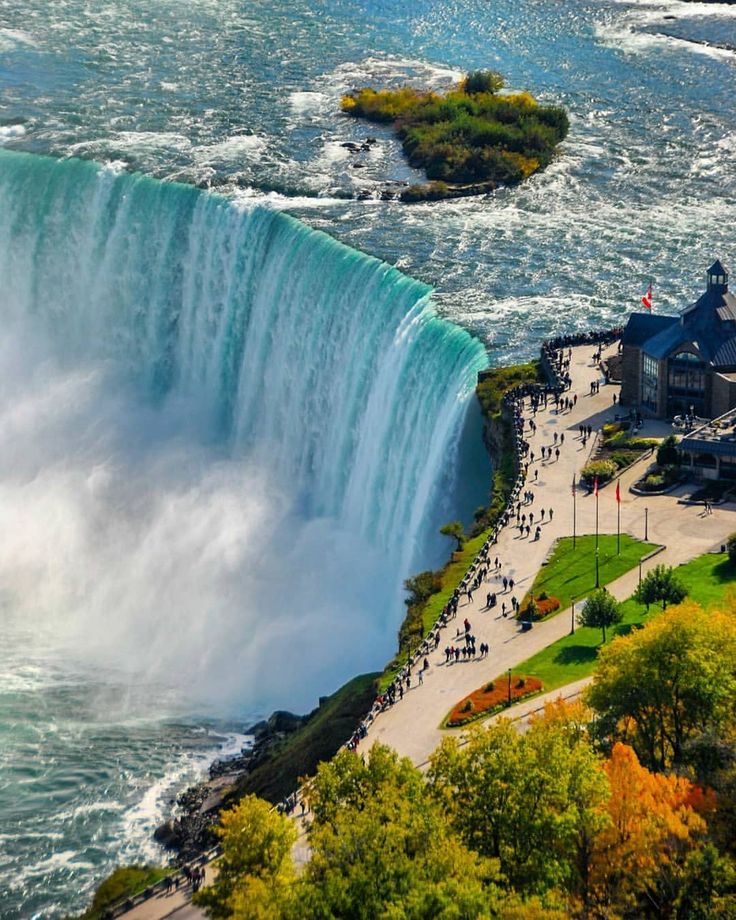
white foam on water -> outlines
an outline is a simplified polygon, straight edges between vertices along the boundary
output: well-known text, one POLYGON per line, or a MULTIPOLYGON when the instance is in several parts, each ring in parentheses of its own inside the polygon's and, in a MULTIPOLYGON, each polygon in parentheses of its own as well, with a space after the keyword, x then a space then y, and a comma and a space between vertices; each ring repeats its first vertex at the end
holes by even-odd
POLYGON ((9 141, 24 137, 27 132, 25 125, 19 124, 14 124, 10 125, 0 125, 0 144, 9 141))
POLYGON ((267 147, 267 139, 259 135, 251 134, 236 134, 214 144, 193 148, 193 152, 196 162, 205 165, 259 158, 267 147))

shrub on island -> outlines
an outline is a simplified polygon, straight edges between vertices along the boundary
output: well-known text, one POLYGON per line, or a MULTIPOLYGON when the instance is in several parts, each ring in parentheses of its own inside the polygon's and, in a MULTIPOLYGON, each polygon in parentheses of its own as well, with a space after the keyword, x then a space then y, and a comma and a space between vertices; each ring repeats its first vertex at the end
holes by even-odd
POLYGON ((510 688, 508 676, 499 677, 487 683, 462 699, 455 705, 442 724, 446 728, 457 728, 481 717, 488 716, 502 709, 511 702, 517 702, 542 690, 542 681, 534 677, 511 674, 510 688))

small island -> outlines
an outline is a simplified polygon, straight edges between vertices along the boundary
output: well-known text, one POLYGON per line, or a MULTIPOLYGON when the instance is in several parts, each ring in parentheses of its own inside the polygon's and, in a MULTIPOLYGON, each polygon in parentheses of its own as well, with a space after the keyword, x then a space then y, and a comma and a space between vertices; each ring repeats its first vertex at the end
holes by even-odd
POLYGON ((504 79, 495 71, 473 71, 455 87, 444 94, 404 87, 394 90, 361 89, 344 96, 341 102, 342 111, 348 115, 379 123, 392 123, 411 166, 425 170, 429 183, 411 185, 401 193, 401 199, 410 202, 487 193, 502 185, 518 183, 549 164, 569 128, 569 118, 563 107, 540 105, 529 92, 503 93, 504 79))

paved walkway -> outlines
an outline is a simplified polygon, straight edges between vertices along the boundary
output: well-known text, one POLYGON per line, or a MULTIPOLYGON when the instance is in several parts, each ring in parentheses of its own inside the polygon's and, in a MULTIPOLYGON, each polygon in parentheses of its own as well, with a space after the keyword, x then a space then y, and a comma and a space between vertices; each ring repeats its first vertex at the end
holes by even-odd
MULTIPOLYGON (((428 656, 431 665, 419 687, 413 675, 412 688, 394 706, 377 716, 359 750, 365 750, 379 740, 419 763, 424 762, 446 733, 438 727, 455 702, 489 680, 499 676, 571 631, 570 609, 522 634, 515 619, 502 617, 499 608, 503 600, 510 607, 511 592, 503 592, 501 576, 514 577, 514 595, 521 601, 557 538, 573 534, 572 478, 587 462, 595 444, 594 437, 583 447, 577 426, 591 424, 594 431, 617 413, 612 399, 620 388, 605 384, 597 366, 592 361, 593 346, 573 347, 570 371, 573 383, 566 395, 579 397, 573 410, 559 413, 552 405, 533 416, 538 427, 534 436, 524 429, 536 458, 530 466, 526 487, 534 491, 534 502, 524 510, 534 510, 535 526, 543 507, 546 512, 540 541, 521 537, 513 523, 503 529, 489 556, 491 561, 498 555, 502 568, 477 590, 471 603, 463 598, 456 617, 442 630, 439 649, 428 656), (485 659, 445 664, 444 648, 452 642, 467 616, 478 644, 488 642, 491 654, 485 659), (541 446, 554 446, 554 433, 565 436, 559 460, 540 461, 541 446), (485 610, 486 594, 491 590, 498 594, 498 607, 485 610), (590 382, 595 380, 601 383, 599 394, 590 396, 590 382), (548 519, 549 507, 555 509, 552 523, 548 519), (534 482, 535 469, 539 471, 538 481, 534 482)), ((648 455, 621 476, 621 530, 643 540, 645 533, 645 515, 649 541, 666 545, 666 550, 644 566, 682 563, 719 545, 734 528, 733 506, 722 506, 706 517, 701 506, 679 506, 676 495, 636 497, 627 490, 654 458, 648 455)), ((608 485, 599 494, 599 533, 616 533, 615 485, 608 485)), ((577 490, 577 534, 595 533, 595 498, 577 490)), ((619 600, 630 596, 639 580, 636 568, 608 586, 619 600)), ((647 423, 639 435, 663 436, 672 430, 661 422, 647 423)), ((525 417, 530 415, 527 402, 525 417)))

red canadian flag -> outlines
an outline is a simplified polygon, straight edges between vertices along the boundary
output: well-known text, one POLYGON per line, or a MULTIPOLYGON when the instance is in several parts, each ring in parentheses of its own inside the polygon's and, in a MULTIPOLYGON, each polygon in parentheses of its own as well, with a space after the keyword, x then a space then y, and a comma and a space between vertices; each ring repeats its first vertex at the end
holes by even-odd
POLYGON ((615 497, 618 504, 619 502, 619 505, 621 501, 620 490, 620 484, 617 480, 616 489, 616 493, 615 497))
POLYGON ((647 310, 652 310, 652 285, 650 281, 646 295, 642 296, 641 301, 644 306, 647 310))
POLYGON ((595 477, 594 482, 593 494, 597 499, 599 490, 598 489, 598 477, 595 477))

